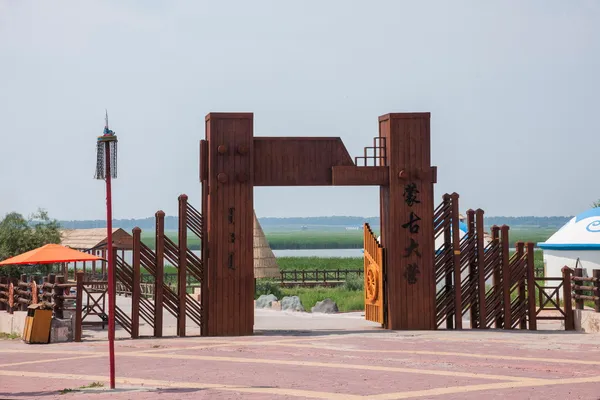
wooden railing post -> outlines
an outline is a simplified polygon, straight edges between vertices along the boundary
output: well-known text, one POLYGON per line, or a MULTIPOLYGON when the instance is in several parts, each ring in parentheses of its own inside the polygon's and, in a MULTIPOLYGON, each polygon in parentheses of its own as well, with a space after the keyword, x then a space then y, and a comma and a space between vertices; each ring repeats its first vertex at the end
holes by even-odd
POLYGON ((0 298, 5 301, 0 301, 0 310, 3 311, 7 310, 8 306, 8 291, 5 286, 9 285, 8 284, 8 278, 6 277, 0 277, 0 298))
POLYGON ((179 196, 179 221, 178 244, 179 255, 178 278, 178 299, 179 303, 178 324, 177 333, 178 331, 178 336, 184 337, 186 334, 186 317, 187 275, 187 206, 188 196, 184 194, 179 196))
MULTIPOLYGON (((53 291, 53 286, 51 287, 48 287, 46 291, 47 294, 46 301, 51 302, 54 307, 52 295, 53 291)), ((54 285, 56 282, 56 275, 52 273, 48 275, 48 283, 51 285, 54 285)))
MULTIPOLYGON (((18 303, 18 307, 19 311, 26 311, 28 306, 29 305, 24 303, 20 301, 18 303)), ((25 274, 21 274, 19 283, 27 283, 27 275, 25 274)), ((18 285, 14 288, 16 293, 23 290, 24 289, 20 286, 22 285, 18 285)), ((26 297, 19 294, 18 298, 22 297, 26 297)))
POLYGON ((106 249, 102 249, 102 256, 101 267, 103 278, 105 275, 107 280, 107 260, 106 262, 107 257, 107 253, 106 249))
MULTIPOLYGON (((452 249, 451 223, 446 223, 448 224, 444 224, 443 239, 444 237, 444 251, 451 251, 452 249)), ((452 293, 453 287, 452 271, 446 268, 445 281, 445 285, 444 289, 449 297, 452 293)), ((443 194, 443 208, 449 210, 450 220, 452 217, 452 197, 448 194, 443 194)), ((447 311, 446 316, 446 329, 454 329, 453 313, 447 311)))
POLYGON ((504 312, 503 325, 503 329, 511 329, 512 324, 511 313, 511 280, 509 246, 509 228, 506 224, 501 227, 501 247, 502 269, 503 308, 504 312))
POLYGON ((76 273, 76 280, 77 284, 76 288, 76 302, 75 319, 75 323, 74 342, 81 342, 82 338, 82 327, 83 305, 82 303, 83 299, 83 286, 84 272, 80 271, 76 273))
POLYGON ((528 306, 528 312, 529 330, 537 330, 537 319, 536 296, 535 290, 536 286, 535 281, 535 273, 534 250, 534 243, 528 241, 527 246, 527 284, 528 306))
MULTIPOLYGON (((523 276, 521 271, 518 271, 519 280, 517 288, 518 292, 518 308, 525 307, 526 301, 526 282, 523 276)), ((525 244, 519 240, 516 245, 516 251, 518 259, 518 266, 523 262, 524 257, 526 257, 525 252, 525 244)), ((527 315, 525 311, 519 319, 519 325, 520 329, 527 329, 527 315)), ((524 268, 527 268, 527 259, 524 259, 525 263, 523 264, 524 268)))
POLYGON ((459 202, 458 201, 459 196, 456 192, 451 195, 452 199, 452 211, 451 215, 452 231, 453 262, 454 272, 454 309, 455 329, 462 329, 462 298, 461 271, 460 258, 461 258, 460 247, 459 202))
POLYGON ((478 328, 484 329, 486 326, 487 308, 486 301, 485 259, 484 225, 484 212, 481 208, 476 211, 476 223, 477 255, 478 292, 478 315, 479 319, 478 328))
MULTIPOLYGON (((578 289, 579 290, 575 290, 575 294, 578 295, 575 300, 576 305, 576 309, 581 310, 585 309, 584 308, 584 300, 579 296, 583 295, 583 291, 578 289)), ((573 274, 573 276, 581 278, 583 277, 583 269, 581 268, 575 268, 573 274)), ((581 286, 583 285, 583 281, 576 281, 575 285, 581 286)))
POLYGON ((569 331, 571 330, 575 330, 574 321, 574 314, 572 306, 572 292, 571 269, 566 266, 562 268, 563 280, 563 294, 565 317, 565 330, 569 331))
POLYGON ((593 278, 595 278, 595 280, 594 285, 595 289, 592 293, 592 295, 596 297, 595 303, 594 306, 595 312, 600 312, 600 269, 594 269, 593 272, 593 278))
POLYGON ((134 339, 139 338, 139 317, 140 293, 141 289, 140 284, 140 268, 141 236, 141 229, 138 227, 134 227, 132 231, 133 236, 132 251, 132 267, 133 271, 132 288, 132 304, 131 319, 132 323, 131 336, 134 339))
POLYGON ((154 337, 162 337, 163 313, 163 299, 164 293, 163 289, 164 279, 164 219, 165 213, 159 210, 156 214, 156 265, 155 288, 155 309, 154 322, 155 320, 154 333, 154 337))
POLYGON ((63 319, 64 315, 63 311, 64 309, 64 289, 59 285, 64 283, 64 277, 61 275, 56 277, 56 281, 58 285, 55 285, 53 289, 54 314, 57 319, 63 319))
POLYGON ((500 245, 500 228, 495 225, 491 227, 492 236, 492 240, 494 243, 494 251, 498 252, 498 256, 494 257, 493 266, 493 296, 499 300, 496 304, 497 309, 494 311, 496 315, 494 322, 494 326, 497 330, 503 326, 502 308, 502 256, 500 245))
MULTIPOLYGON (((469 278, 468 276, 469 284, 470 322, 471 328, 478 328, 479 324, 478 314, 479 312, 477 290, 479 265, 477 255, 477 247, 473 247, 473 251, 469 251, 469 278)), ((467 212, 468 240, 476 246, 477 245, 477 241, 475 225, 475 211, 470 208, 467 212)))

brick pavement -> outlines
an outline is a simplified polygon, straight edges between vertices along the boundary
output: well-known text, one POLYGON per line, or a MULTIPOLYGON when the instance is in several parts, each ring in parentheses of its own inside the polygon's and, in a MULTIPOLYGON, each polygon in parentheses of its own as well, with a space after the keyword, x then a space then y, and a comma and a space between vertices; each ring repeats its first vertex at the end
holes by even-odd
POLYGON ((0 399, 106 398, 127 399, 165 398, 182 399, 377 399, 431 398, 448 399, 502 398, 521 399, 600 399, 600 335, 558 332, 480 331, 392 332, 377 330, 360 331, 327 331, 304 333, 263 332, 251 337, 231 338, 178 338, 118 340, 116 344, 117 390, 112 393, 105 388, 77 389, 97 381, 107 384, 107 343, 102 340, 48 345, 28 345, 18 341, 0 341, 0 399), (61 389, 73 389, 62 394, 61 389))

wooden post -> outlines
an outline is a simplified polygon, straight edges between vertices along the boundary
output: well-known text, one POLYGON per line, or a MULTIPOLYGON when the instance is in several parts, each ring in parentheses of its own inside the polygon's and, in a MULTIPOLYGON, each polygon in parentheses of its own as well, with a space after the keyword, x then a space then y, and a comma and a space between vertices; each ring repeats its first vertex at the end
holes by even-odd
MULTIPOLYGON (((64 309, 64 290, 61 286, 55 285, 53 289, 54 312, 54 316, 59 319, 63 319, 64 315, 63 311, 64 309)), ((64 276, 60 275, 56 277, 56 282, 59 284, 65 284, 64 276)))
POLYGON ((381 239, 384 248, 387 303, 387 328, 394 330, 432 330, 436 328, 435 280, 434 259, 435 250, 433 228, 433 191, 436 178, 435 168, 431 165, 430 142, 430 113, 391 113, 379 117, 379 138, 385 145, 385 165, 389 172, 389 181, 380 187, 381 239), (413 243, 411 239, 418 244, 419 254, 413 251, 409 257, 405 256, 413 243), (414 201, 413 196, 406 195, 407 191, 415 195, 418 203, 414 201))
POLYGON ((593 296, 596 296, 597 298, 594 305, 595 312, 600 312, 600 269, 594 269, 593 272, 593 276, 596 280, 593 285, 596 289, 592 292, 593 296))
POLYGON ((208 162, 205 175, 207 179, 203 182, 203 207, 205 203, 210 211, 203 215, 207 228, 208 241, 207 256, 207 282, 209 298, 203 301, 204 312, 208 317, 207 336, 251 335, 253 333, 254 315, 253 220, 254 157, 255 143, 253 135, 253 113, 209 113, 205 119, 208 162), (204 188, 205 181, 209 185, 206 192, 204 188))
POLYGON ((452 193, 452 215, 451 219, 452 227, 453 262, 454 274, 454 309, 455 325, 456 329, 462 329, 462 292, 461 261, 460 242, 459 207, 459 201, 458 203, 459 195, 456 193, 452 193))
POLYGON ((74 342, 81 342, 82 338, 82 323, 83 303, 82 305, 83 297, 83 284, 84 276, 83 272, 77 272, 76 275, 77 288, 76 291, 76 304, 75 319, 75 323, 74 342))
POLYGON ((477 277, 479 268, 477 255, 475 223, 475 211, 470 208, 467 212, 468 240, 474 244, 473 250, 469 252, 469 275, 468 279, 469 283, 470 323, 471 328, 478 328, 478 296, 476 295, 478 282, 477 277))
MULTIPOLYGON (((3 293, 4 295, 0 297, 4 298, 5 295, 6 300, 7 301, 8 301, 8 290, 3 286, 1 287, 0 288, 0 293, 3 293)), ((3 311, 7 310, 8 306, 8 302, 4 302, 0 302, 0 310, 3 311)), ((8 285, 8 278, 6 277, 0 277, 0 284, 3 285, 8 285)))
MULTIPOLYGON (((444 236, 444 249, 452 249, 452 236, 451 223, 445 225, 443 234, 444 236)), ((450 296, 453 290, 453 273, 446 268, 445 281, 445 290, 448 296, 450 296)), ((448 194, 444 194, 443 198, 444 208, 448 208, 450 211, 450 222, 452 217, 452 197, 448 194)), ((453 313, 449 312, 446 315, 446 329, 454 329, 454 320, 453 313)))
MULTIPOLYGON (((519 301, 518 303, 518 307, 525 307, 526 299, 526 295, 525 291, 526 285, 525 278, 519 270, 517 275, 521 277, 518 283, 517 289, 517 293, 519 301)), ((525 246, 524 242, 520 241, 516 243, 516 250, 518 266, 523 260, 525 256, 525 246)), ((522 314, 519 320, 519 325, 520 329, 527 329, 527 323, 526 314, 522 314)), ((527 263, 525 258, 524 268, 527 268, 527 263)))
POLYGON ((571 277, 571 269, 566 266, 562 268, 563 278, 563 296, 565 312, 565 330, 575 330, 574 319, 574 315, 572 305, 572 292, 571 284, 572 286, 571 277))
POLYGON ((491 227, 492 236, 492 240, 495 244, 494 247, 499 253, 499 257, 494 257, 493 272, 493 293, 495 298, 500 298, 496 306, 498 309, 494 310, 496 313, 496 317, 494 321, 494 325, 496 329, 501 328, 503 323, 502 314, 502 280, 501 276, 502 268, 502 253, 500 247, 500 241, 499 236, 500 228, 495 225, 491 227))
POLYGON ((536 296, 535 272, 534 251, 534 243, 528 241, 527 246, 527 283, 528 305, 528 312, 529 330, 537 330, 537 319, 536 296))
POLYGON ((133 339, 139 338, 139 321, 140 317, 139 313, 140 293, 140 263, 141 241, 141 229, 138 227, 134 227, 132 231, 133 236, 132 251, 132 267, 133 271, 132 290, 132 305, 131 318, 132 322, 131 335, 133 339))
POLYGON ((155 288, 155 295, 154 322, 155 320, 154 333, 154 337, 162 337, 163 313, 163 298, 164 292, 163 288, 164 284, 164 221, 165 213, 162 211, 158 211, 155 216, 156 218, 156 265, 155 288))
MULTIPOLYGON (((576 305, 576 309, 581 310, 585 309, 584 308, 584 300, 580 298, 576 298, 575 301, 576 305)), ((573 275, 576 277, 583 277, 583 269, 581 268, 575 268, 574 271, 573 275)), ((579 296, 583 295, 584 294, 582 290, 575 290, 575 294, 579 296)), ((575 281, 575 285, 581 286, 583 285, 583 281, 575 281)))
POLYGON ((484 212, 481 208, 476 211, 476 223, 477 253, 477 263, 478 285, 478 315, 479 319, 478 328, 483 329, 487 327, 486 322, 487 313, 486 298, 485 264, 485 254, 484 231, 484 212))
POLYGON ((501 250, 502 266, 503 312, 504 310, 503 327, 505 329, 511 329, 512 322, 511 315, 511 298, 510 294, 511 284, 511 280, 509 246, 509 228, 506 224, 501 227, 501 250))
POLYGON ((101 262, 102 268, 102 270, 103 280, 107 280, 104 277, 106 276, 107 272, 106 268, 107 264, 106 260, 107 256, 106 253, 106 249, 102 249, 102 255, 103 261, 101 262))
POLYGON ((179 196, 179 218, 178 241, 179 258, 178 277, 178 295, 179 307, 177 332, 179 336, 183 337, 186 336, 186 309, 187 287, 187 205, 188 197, 184 194, 179 196))
POLYGON ((207 252, 208 248, 207 222, 208 206, 208 142, 205 140, 200 140, 200 176, 202 196, 201 210, 202 220, 200 243, 201 249, 201 258, 203 267, 202 271, 201 294, 201 304, 203 307, 201 322, 201 336, 207 336, 208 332, 208 322, 209 316, 206 310, 209 299, 208 274, 208 256, 207 252))
MULTIPOLYGON (((15 304, 18 308, 19 311, 26 311, 29 304, 25 304, 20 302, 15 302, 15 304)), ((27 283, 27 275, 25 274, 21 274, 20 277, 19 282, 27 283)), ((15 294, 18 291, 22 290, 22 289, 19 284, 15 285, 15 294)), ((17 299, 21 297, 21 295, 18 295, 17 299)))

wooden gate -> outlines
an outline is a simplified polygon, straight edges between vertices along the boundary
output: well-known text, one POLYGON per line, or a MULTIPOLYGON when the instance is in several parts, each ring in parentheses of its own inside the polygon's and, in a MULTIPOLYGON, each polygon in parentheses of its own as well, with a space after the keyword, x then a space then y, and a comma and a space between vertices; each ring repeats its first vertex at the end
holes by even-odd
POLYGON ((384 299, 385 295, 384 286, 384 266, 383 249, 377 240, 369 225, 365 222, 364 227, 364 283, 365 305, 365 317, 367 320, 379 323, 385 326, 385 303, 384 299))

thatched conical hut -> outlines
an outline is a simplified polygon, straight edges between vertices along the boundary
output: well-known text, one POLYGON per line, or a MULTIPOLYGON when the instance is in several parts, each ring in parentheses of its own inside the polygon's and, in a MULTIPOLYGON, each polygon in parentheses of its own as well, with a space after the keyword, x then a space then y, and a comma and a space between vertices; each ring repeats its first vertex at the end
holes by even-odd
POLYGON ((261 226, 254 212, 253 211, 254 223, 253 248, 254 248, 254 276, 256 279, 265 278, 280 278, 280 270, 273 252, 267 241, 261 226))

